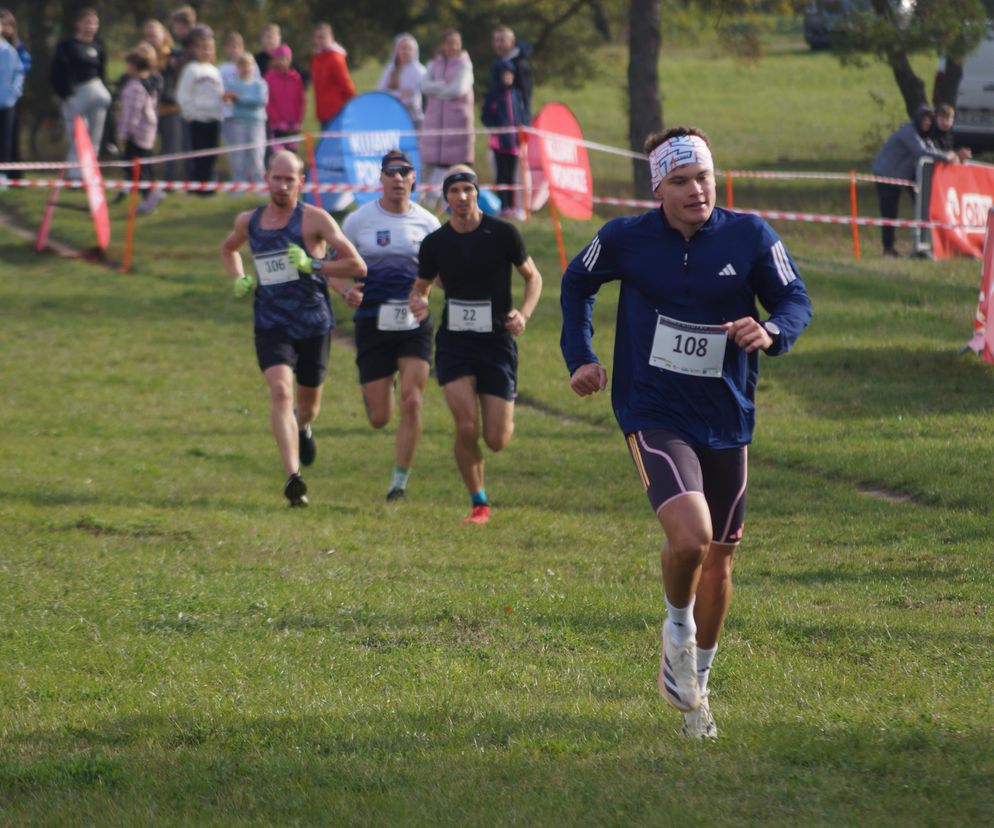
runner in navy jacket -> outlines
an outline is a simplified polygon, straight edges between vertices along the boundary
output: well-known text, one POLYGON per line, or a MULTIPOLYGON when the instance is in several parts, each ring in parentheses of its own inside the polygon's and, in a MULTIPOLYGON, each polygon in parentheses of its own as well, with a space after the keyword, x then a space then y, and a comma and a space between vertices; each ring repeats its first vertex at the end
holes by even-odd
POLYGON ((708 704, 707 677, 731 594, 731 560, 744 524, 747 459, 746 446, 752 439, 759 350, 775 356, 790 349, 811 318, 811 302, 793 261, 773 228, 757 217, 715 207, 714 168, 707 137, 697 129, 680 127, 647 139, 655 195, 661 200, 660 210, 608 222, 568 266, 561 287, 563 322, 561 345, 574 391, 582 396, 604 390, 608 377, 592 349, 592 311, 596 293, 605 282, 620 280, 611 403, 649 497, 666 535, 661 562, 668 609, 659 679, 660 693, 685 714, 684 735, 713 739, 718 734, 708 704), (757 300, 769 316, 760 322, 757 300))

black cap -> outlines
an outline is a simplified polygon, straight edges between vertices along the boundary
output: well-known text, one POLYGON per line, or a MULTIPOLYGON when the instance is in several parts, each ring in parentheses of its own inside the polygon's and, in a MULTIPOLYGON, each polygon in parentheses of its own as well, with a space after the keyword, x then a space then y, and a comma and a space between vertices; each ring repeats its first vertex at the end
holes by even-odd
POLYGON ((394 165, 400 165, 415 166, 405 152, 399 149, 394 149, 385 154, 381 161, 381 169, 394 165))

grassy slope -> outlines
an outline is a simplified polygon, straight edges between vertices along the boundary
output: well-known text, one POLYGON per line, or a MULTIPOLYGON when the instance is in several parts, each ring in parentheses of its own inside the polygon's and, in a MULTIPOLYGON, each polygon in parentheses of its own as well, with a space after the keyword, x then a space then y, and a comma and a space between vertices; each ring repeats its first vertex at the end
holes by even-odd
MULTIPOLYGON (((142 224, 133 276, 34 256, 8 235, 0 236, 0 343, 6 367, 0 409, 0 734, 0 822, 7 824, 670 824, 894 825, 986 822, 994 806, 989 609, 994 598, 989 557, 990 368, 954 353, 968 334, 977 282, 976 263, 852 262, 844 230, 809 235, 781 226, 812 290, 817 318, 793 355, 764 363, 748 525, 737 572, 737 593, 712 683, 722 742, 702 748, 677 739, 678 717, 654 696, 660 539, 603 398, 579 401, 568 394, 557 352, 556 253, 549 226, 540 219, 525 228, 529 247, 547 278, 547 297, 522 344, 521 391, 542 407, 520 407, 515 442, 487 467, 497 518, 483 531, 464 532, 465 497, 451 463, 449 416, 434 386, 427 396, 425 434, 406 504, 385 505, 393 432, 374 433, 365 423, 349 353, 335 346, 308 512, 280 509, 278 466, 266 425, 266 398, 252 361, 248 305, 230 300, 214 251, 239 201, 175 197, 142 224), (910 498, 898 503, 861 493, 871 488, 910 498)), ((800 117, 790 121, 798 168, 824 153, 800 117)), ((601 356, 609 354, 613 293, 606 289, 598 309, 601 356)), ((719 60, 701 96, 735 83, 741 69, 719 60)), ((63 212, 57 227, 69 237, 88 238, 81 215, 63 212)), ((729 142, 730 163, 746 167, 759 151, 729 142)), ((567 249, 577 251, 593 227, 567 225, 567 249)), ((6 201, 37 212, 37 197, 7 194, 6 201)), ((787 55, 825 68, 823 56, 787 55)))

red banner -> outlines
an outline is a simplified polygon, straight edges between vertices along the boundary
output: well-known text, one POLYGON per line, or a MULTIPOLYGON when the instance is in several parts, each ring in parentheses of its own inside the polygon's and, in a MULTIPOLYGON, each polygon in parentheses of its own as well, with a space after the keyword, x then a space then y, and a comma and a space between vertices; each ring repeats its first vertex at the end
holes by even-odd
POLYGON ((90 211, 93 220, 98 246, 104 251, 110 242, 110 223, 103 179, 92 142, 85 123, 80 116, 76 116, 74 126, 74 137, 78 159, 80 163, 80 173, 87 195, 90 211))
MULTIPOLYGON (((978 227, 987 227, 988 212, 994 202, 994 166, 978 164, 954 164, 936 163, 932 175, 929 208, 929 221, 978 227)), ((985 233, 982 231, 971 233, 961 229, 952 230, 935 227, 931 231, 935 258, 939 259, 962 255, 980 258, 983 254, 985 233)))
POLYGON ((994 235, 994 210, 990 210, 987 217, 987 230, 983 250, 982 280, 977 309, 973 325, 974 335, 966 347, 981 355, 985 362, 994 364, 994 309, 991 305, 992 292, 994 292, 994 235))
POLYGON ((544 106, 533 121, 533 128, 555 135, 542 135, 530 142, 528 152, 533 153, 537 144, 541 169, 551 197, 556 207, 565 216, 582 220, 590 220, 593 214, 593 194, 591 170, 586 147, 582 145, 583 135, 575 116, 563 103, 551 103, 544 106))

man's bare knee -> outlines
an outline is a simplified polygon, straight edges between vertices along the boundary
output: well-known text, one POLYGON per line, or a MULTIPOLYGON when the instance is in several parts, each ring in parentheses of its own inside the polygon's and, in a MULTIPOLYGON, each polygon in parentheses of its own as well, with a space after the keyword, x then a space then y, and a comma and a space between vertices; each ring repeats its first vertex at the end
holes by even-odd
POLYGON ((386 400, 382 399, 379 394, 374 394, 364 388, 363 401, 368 421, 374 429, 381 429, 389 423, 391 416, 391 408, 389 396, 386 400))
POLYGON ((316 419, 320 411, 320 403, 313 404, 309 403, 301 404, 298 400, 297 409, 298 420, 302 423, 309 423, 316 419))
POLYGON ((686 526, 682 526, 675 528, 671 528, 667 535, 667 544, 671 557, 680 563, 695 566, 705 561, 711 541, 710 533, 704 527, 686 526))
POLYGON ((293 404, 293 397, 292 386, 288 383, 276 382, 278 383, 271 383, 269 387, 270 399, 274 406, 281 407, 293 404))
POLYGON ((733 556, 734 546, 713 544, 710 548, 702 566, 702 580, 720 582, 731 578, 733 566, 733 556))
POLYGON ((475 418, 456 418, 455 425, 455 430, 458 439, 464 442, 475 442, 480 438, 478 424, 475 418))
POLYGON ((412 389, 402 395, 400 402, 401 417, 406 420, 411 420, 418 417, 422 408, 423 396, 419 389, 412 389))
POLYGON ((508 446, 513 433, 513 424, 510 424, 508 427, 500 430, 493 430, 484 434, 484 440, 489 449, 494 452, 499 452, 508 446))

